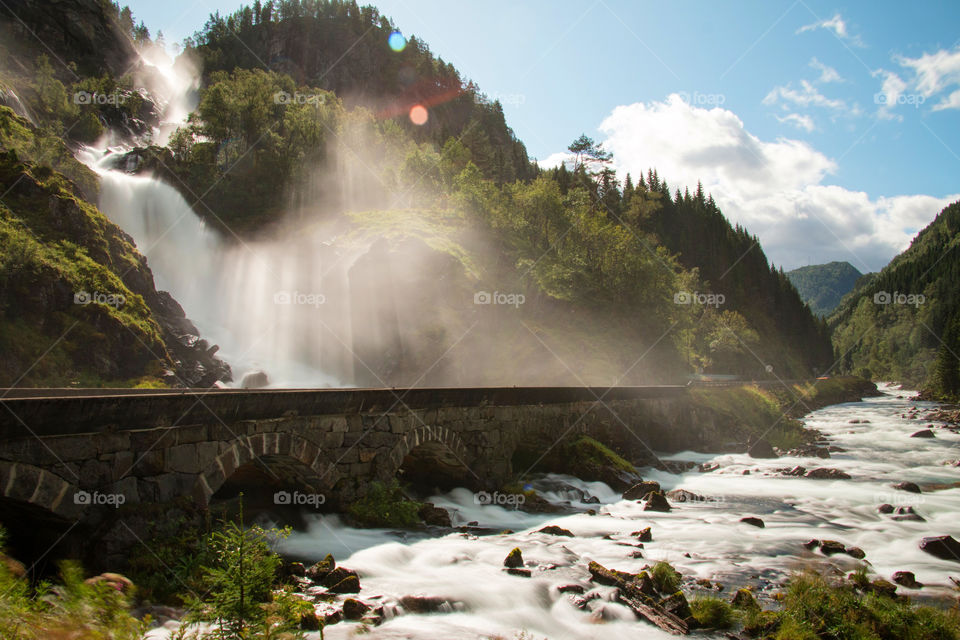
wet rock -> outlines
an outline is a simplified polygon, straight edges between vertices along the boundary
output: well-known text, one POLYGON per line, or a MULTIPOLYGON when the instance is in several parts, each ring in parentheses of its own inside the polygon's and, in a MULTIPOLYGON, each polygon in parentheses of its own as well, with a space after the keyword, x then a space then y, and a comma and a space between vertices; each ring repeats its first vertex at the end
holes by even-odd
POLYGON ((510 575, 529 578, 532 574, 531 570, 524 568, 507 568, 503 570, 510 575))
POLYGON ((897 588, 894 584, 881 578, 877 578, 870 583, 870 591, 882 595, 890 597, 895 597, 897 588))
POLYGON ((581 502, 585 504, 599 504, 600 500, 596 496, 588 495, 581 502))
POLYGON ((912 438, 927 438, 927 439, 936 437, 934 433, 931 429, 924 429, 914 433, 909 436, 912 438))
POLYGON ((920 543, 919 548, 923 551, 940 559, 945 560, 960 562, 960 543, 951 536, 947 535, 946 536, 924 537, 920 543))
POLYGON ((687 599, 683 593, 679 591, 659 601, 660 606, 670 613, 685 621, 689 625, 694 626, 695 622, 687 599))
POLYGON ((702 502, 707 501, 707 498, 684 489, 676 489, 665 493, 666 497, 675 502, 702 502))
POLYGON ((818 539, 812 539, 803 544, 806 549, 811 550, 815 549, 819 547, 821 543, 818 539))
POLYGON ((772 445, 767 441, 763 439, 759 439, 754 442, 748 441, 747 452, 752 458, 763 459, 777 458, 778 456, 772 445))
POLYGON ((914 589, 919 589, 923 587, 923 584, 917 581, 914 573, 909 571, 898 571, 893 574, 892 579, 893 582, 904 587, 914 589))
POLYGON ((585 590, 583 586, 578 584, 562 584, 557 587, 558 592, 565 594, 569 593, 578 594, 583 594, 585 590))
POLYGON ((267 387, 269 384, 269 379, 266 373, 262 371, 252 371, 247 373, 242 377, 241 384, 241 388, 246 389, 258 389, 267 387))
POLYGON ((735 608, 745 610, 756 610, 760 608, 751 591, 742 587, 734 595, 731 601, 731 605, 735 608))
POLYGON ((538 530, 538 533, 543 533, 556 536, 574 537, 573 533, 568 530, 555 525, 548 525, 538 530))
POLYGON ((899 490, 918 494, 922 493, 920 487, 916 484, 912 482, 903 482, 892 485, 893 488, 899 490))
POLYGON ((131 593, 134 587, 134 583, 128 578, 120 574, 107 572, 84 580, 85 584, 92 585, 104 583, 118 592, 125 593, 131 593))
POLYGON ((673 474, 677 474, 692 470, 698 466, 696 462, 675 460, 675 461, 664 461, 665 470, 673 474))
POLYGON ((651 527, 647 527, 639 531, 632 532, 630 535, 638 538, 640 542, 652 542, 652 536, 651 527))
POLYGON ((884 514, 890 514, 894 512, 894 507, 889 504, 882 504, 877 509, 879 513, 884 514))
MULTIPOLYGON (((324 626, 331 626, 337 624, 343 620, 343 614, 341 609, 337 609, 332 611, 328 612, 324 615, 324 626)), ((302 618, 301 623, 302 625, 302 618)))
POLYGON ((414 614, 424 614, 435 613, 446 609, 453 610, 452 604, 444 598, 433 596, 407 595, 399 599, 399 604, 408 612, 414 614))
POLYGON ((507 568, 516 568, 523 567, 524 563, 521 550, 518 548, 514 548, 506 557, 504 561, 503 566, 507 568))
POLYGON ((897 508, 895 514, 892 518, 893 520, 902 521, 915 521, 922 522, 926 519, 916 512, 912 506, 903 506, 897 508))
POLYGON ((337 584, 343 580, 351 576, 356 577, 357 575, 355 571, 341 567, 335 567, 322 578, 320 582, 325 587, 330 587, 337 584))
POLYGON ((815 468, 805 473, 804 477, 812 479, 828 479, 832 480, 851 479, 850 475, 840 470, 831 468, 815 468))
POLYGON ((820 551, 824 554, 828 556, 847 552, 845 545, 837 541, 829 540, 822 540, 819 545, 820 551))
POLYGON ((346 577, 329 588, 330 593, 344 594, 349 593, 360 593, 360 585, 358 576, 354 574, 346 577))
POLYGON ((860 560, 864 559, 866 554, 861 548, 857 547, 848 547, 845 551, 847 555, 860 560))
POLYGON ((740 519, 740 522, 756 527, 761 528, 765 528, 765 524, 763 520, 759 518, 755 517, 745 517, 740 519))
POLYGON ((324 559, 314 564, 306 570, 305 575, 307 578, 316 583, 321 583, 324 578, 337 566, 332 555, 328 554, 324 559))
POLYGON ((627 489, 622 495, 622 499, 629 500, 644 500, 650 493, 662 491, 659 483, 654 481, 642 481, 627 489))
POLYGON ((353 598, 347 598, 343 604, 343 616, 348 620, 360 620, 370 609, 369 605, 353 598))
POLYGON ((799 465, 790 469, 782 470, 783 475, 794 477, 800 477, 804 476, 807 471, 805 467, 799 465))
POLYGON ((598 563, 591 561, 588 566, 592 581, 598 584, 617 587, 621 586, 625 583, 633 583, 637 578, 637 574, 634 574, 604 567, 598 563))
POLYGON ((418 515, 425 524, 433 526, 446 527, 452 527, 452 522, 449 513, 445 508, 437 507, 433 504, 428 502, 423 504, 418 511, 418 515))
POLYGON ((699 472, 704 473, 709 473, 714 471, 720 468, 719 463, 711 462, 707 462, 705 463, 701 463, 697 468, 699 472))
POLYGON ((662 492, 658 491, 650 494, 644 504, 643 509, 644 511, 671 512, 671 506, 662 492))
POLYGON ((13 558, 2 554, 0 554, 0 564, 3 564, 11 575, 16 578, 24 578, 28 575, 24 564, 13 558))
POLYGON ((809 444, 789 450, 784 454, 790 457, 806 457, 829 458, 830 456, 829 448, 813 444, 809 444))
POLYGON ((319 631, 324 625, 333 624, 340 621, 338 618, 335 622, 327 622, 325 619, 322 625, 321 623, 321 619, 313 610, 302 613, 299 622, 299 629, 303 631, 319 631))

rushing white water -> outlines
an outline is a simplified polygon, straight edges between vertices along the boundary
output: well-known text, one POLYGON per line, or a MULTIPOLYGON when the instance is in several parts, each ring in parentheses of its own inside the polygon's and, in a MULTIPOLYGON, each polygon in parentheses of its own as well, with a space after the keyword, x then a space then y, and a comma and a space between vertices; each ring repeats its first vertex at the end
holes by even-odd
MULTIPOLYGON (((635 620, 629 609, 610 601, 610 589, 600 588, 601 597, 581 612, 555 587, 576 582, 591 590, 586 565, 590 559, 615 569, 634 572, 659 560, 669 561, 687 577, 708 579, 726 584, 725 597, 736 587, 754 584, 762 593, 797 569, 830 563, 846 571, 860 564, 846 555, 827 557, 802 547, 810 538, 831 539, 864 549, 870 571, 888 579, 895 570, 913 570, 924 589, 899 589, 915 597, 944 596, 951 592, 948 577, 960 571, 960 564, 938 559, 919 550, 918 543, 924 536, 960 535, 960 488, 935 488, 960 482, 960 469, 943 463, 960 457, 960 437, 946 429, 936 429, 936 439, 910 439, 909 435, 927 424, 900 417, 909 407, 932 408, 932 404, 910 402, 908 393, 885 387, 883 397, 829 407, 811 414, 804 420, 845 450, 828 459, 806 458, 754 459, 746 455, 718 455, 683 452, 670 459, 720 463, 720 469, 710 473, 690 472, 675 474, 648 470, 643 474, 668 489, 684 488, 709 498, 708 502, 674 502, 672 513, 642 512, 640 504, 623 500, 605 485, 567 478, 570 484, 599 499, 601 505, 577 504, 580 513, 569 515, 537 515, 474 503, 473 493, 461 488, 430 500, 453 511, 454 525, 473 521, 496 530, 511 529, 517 532, 482 537, 456 532, 437 538, 347 527, 335 516, 317 517, 307 532, 295 533, 281 548, 286 552, 313 560, 332 552, 341 564, 360 572, 363 601, 383 603, 389 620, 369 633, 372 638, 458 639, 500 637, 512 639, 525 630, 534 638, 558 639, 627 637, 666 638, 659 630, 635 620), (455 604, 449 613, 414 615, 397 608, 398 598, 408 595, 439 596, 455 604), (815 480, 784 476, 776 470, 794 466, 838 468, 852 475, 850 480, 815 480), (532 578, 512 577, 501 570, 504 558, 515 547, 521 548, 532 578), (882 503, 913 506, 927 521, 897 521, 876 511, 882 503), (631 558, 634 531, 651 525, 654 539, 643 548, 643 558, 631 558), (571 530, 575 538, 557 537, 535 532, 548 522, 571 530), (927 489, 920 495, 891 489, 892 482, 912 481, 927 489), (763 518, 763 530, 738 522, 747 515, 763 518), (599 507, 599 515, 586 515, 588 507, 599 507), (870 423, 850 424, 856 418, 870 423)), ((326 639, 349 638, 357 629, 357 623, 340 623, 325 629, 326 639)), ((546 494, 554 503, 570 497, 546 494)))

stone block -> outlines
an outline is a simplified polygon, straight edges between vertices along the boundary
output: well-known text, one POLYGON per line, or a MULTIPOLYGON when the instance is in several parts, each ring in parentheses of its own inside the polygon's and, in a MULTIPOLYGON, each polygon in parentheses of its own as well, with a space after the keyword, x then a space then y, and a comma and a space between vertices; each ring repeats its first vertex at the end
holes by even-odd
POLYGON ((166 459, 166 471, 185 473, 198 473, 200 469, 197 447, 193 444, 188 444, 171 447, 167 450, 166 459))

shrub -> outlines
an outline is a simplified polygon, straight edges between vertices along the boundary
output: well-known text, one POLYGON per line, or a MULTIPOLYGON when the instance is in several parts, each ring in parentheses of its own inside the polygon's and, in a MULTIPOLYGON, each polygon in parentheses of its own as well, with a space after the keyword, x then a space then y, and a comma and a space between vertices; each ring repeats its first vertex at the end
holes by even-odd
POLYGON ((410 527, 419 523, 418 511, 422 504, 407 498, 403 493, 396 479, 388 483, 372 482, 365 496, 348 506, 347 512, 362 526, 371 527, 410 527))

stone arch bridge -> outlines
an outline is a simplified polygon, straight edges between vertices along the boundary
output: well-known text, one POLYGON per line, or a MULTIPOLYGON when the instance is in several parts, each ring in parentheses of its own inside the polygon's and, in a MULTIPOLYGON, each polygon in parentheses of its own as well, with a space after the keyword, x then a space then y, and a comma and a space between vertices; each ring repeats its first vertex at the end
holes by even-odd
POLYGON ((361 496, 371 481, 393 479, 409 457, 431 452, 457 468, 464 483, 479 488, 497 488, 510 479, 516 454, 521 451, 536 459, 564 439, 588 433, 637 460, 649 456, 649 448, 669 450, 679 431, 687 431, 697 421, 684 386, 595 388, 519 388, 140 391, 128 390, 9 390, 0 399, 0 499, 31 505, 66 521, 84 520, 97 511, 122 504, 164 503, 188 496, 203 507, 233 477, 257 466, 279 483, 325 494, 335 506, 361 496))

